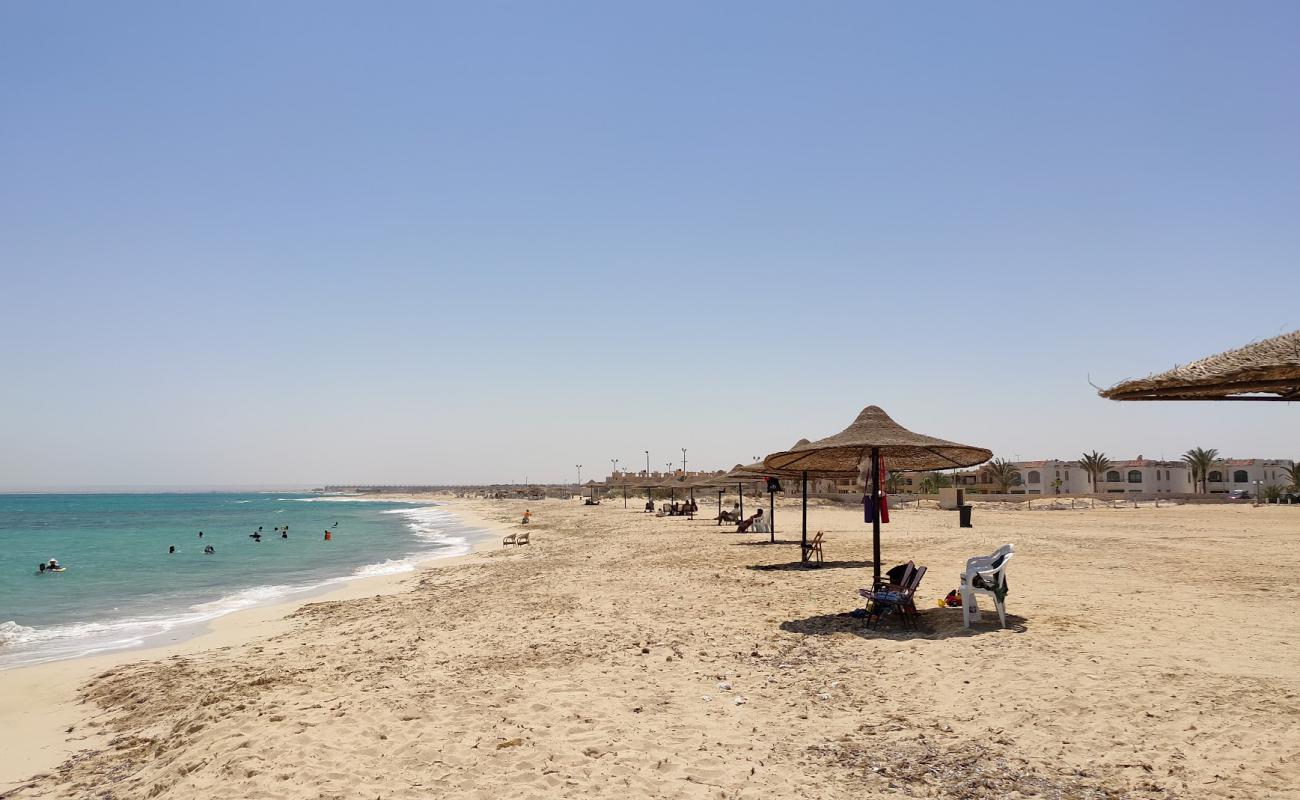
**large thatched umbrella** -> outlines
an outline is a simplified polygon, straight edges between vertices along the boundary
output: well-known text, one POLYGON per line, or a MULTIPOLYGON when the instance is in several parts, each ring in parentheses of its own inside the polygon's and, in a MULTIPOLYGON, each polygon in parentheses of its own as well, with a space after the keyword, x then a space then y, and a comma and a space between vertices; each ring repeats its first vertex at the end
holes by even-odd
POLYGON ((858 472, 864 459, 869 459, 871 476, 874 575, 880 577, 880 458, 885 456, 891 469, 903 471, 928 470, 974 466, 993 457, 990 450, 914 433, 897 424, 878 406, 869 406, 862 411, 850 426, 838 434, 790 450, 768 455, 763 462, 768 468, 833 472, 858 472))
POLYGON ((1300 330, 1217 354, 1174 369, 1144 378, 1126 381, 1100 392, 1101 396, 1113 400, 1198 400, 1277 401, 1300 400, 1300 330))

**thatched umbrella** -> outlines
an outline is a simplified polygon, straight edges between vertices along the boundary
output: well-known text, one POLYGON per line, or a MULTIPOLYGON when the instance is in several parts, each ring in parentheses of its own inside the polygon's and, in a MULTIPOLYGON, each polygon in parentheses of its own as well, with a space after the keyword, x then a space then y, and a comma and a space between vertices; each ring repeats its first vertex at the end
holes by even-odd
POLYGON ((870 459, 873 536, 874 576, 880 577, 880 458, 886 456, 892 469, 903 471, 927 470, 966 467, 980 464, 993 456, 990 450, 914 433, 897 424, 878 406, 869 406, 862 411, 850 426, 838 434, 795 448, 767 456, 763 463, 770 469, 801 470, 831 472, 858 472, 864 459, 870 459))
POLYGON ((1100 396, 1114 400, 1198 400, 1277 401, 1300 400, 1300 331, 1295 331, 1216 355, 1213 355, 1174 369, 1144 378, 1126 381, 1100 392, 1100 396))
MULTIPOLYGON (((799 478, 801 482, 801 539, 803 559, 807 559, 807 517, 808 477, 855 478, 859 475, 859 470, 834 471, 799 469, 777 469, 768 467, 761 460, 741 469, 763 477, 778 477, 799 478)), ((771 541, 775 542, 774 493, 769 492, 770 506, 771 541)), ((795 450, 811 443, 805 438, 801 438, 789 450, 795 450)))
MULTIPOLYGON (((760 479, 764 476, 753 472, 743 465, 737 464, 725 474, 714 477, 715 485, 722 487, 734 483, 738 486, 740 514, 743 518, 743 486, 745 482, 752 482, 760 479)), ((721 502, 724 489, 720 488, 718 524, 721 525, 721 502)))

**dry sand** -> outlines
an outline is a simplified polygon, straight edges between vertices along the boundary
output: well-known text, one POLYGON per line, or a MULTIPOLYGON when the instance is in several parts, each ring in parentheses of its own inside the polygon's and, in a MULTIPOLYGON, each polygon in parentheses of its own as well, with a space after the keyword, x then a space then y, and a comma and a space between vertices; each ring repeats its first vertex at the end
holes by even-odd
MULTIPOLYGON (((828 563, 820 569, 799 568, 797 544, 762 545, 767 536, 731 534, 702 519, 655 518, 611 503, 534 502, 531 546, 493 550, 417 573, 410 592, 306 604, 275 632, 241 644, 110 666, 85 683, 73 738, 92 733, 73 757, 4 797, 218 798, 819 797, 1300 798, 1300 682, 1295 665, 1300 628, 1296 615, 1300 509, 1205 506, 1067 511, 976 509, 975 529, 959 530, 953 512, 897 509, 884 537, 886 563, 913 558, 926 565, 922 631, 912 634, 885 622, 877 632, 846 616, 868 574, 869 534, 857 509, 815 506, 811 526, 826 531, 828 563), (958 612, 932 606, 955 582, 965 558, 1014 541, 1008 630, 987 621, 967 633, 958 612)), ((453 508, 507 525, 518 519, 524 502, 467 500, 453 508)), ((778 539, 794 541, 795 508, 778 508, 778 539)), ((8 725, 0 728, 0 747, 14 744, 8 725)), ((1 672, 0 695, 15 691, 1 672)))

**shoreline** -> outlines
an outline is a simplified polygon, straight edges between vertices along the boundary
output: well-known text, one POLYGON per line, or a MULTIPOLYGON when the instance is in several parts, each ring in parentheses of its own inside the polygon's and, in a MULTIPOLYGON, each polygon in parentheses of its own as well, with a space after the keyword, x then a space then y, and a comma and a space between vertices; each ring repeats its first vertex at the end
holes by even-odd
POLYGON ((459 507, 457 498, 384 495, 385 500, 442 504, 467 528, 493 534, 471 545, 470 552, 416 562, 413 570, 380 575, 354 577, 316 591, 264 605, 233 611, 195 626, 179 628, 154 637, 160 641, 114 650, 14 667, 0 671, 0 727, 6 731, 6 758, 0 761, 0 797, 61 762, 77 750, 95 745, 96 734, 68 737, 93 716, 79 701, 79 689, 86 681, 108 669, 140 661, 155 660, 244 645, 285 632, 292 626, 288 617, 306 605, 401 593, 412 589, 420 576, 429 570, 465 563, 493 545, 497 534, 507 530, 507 523, 486 519, 459 507))

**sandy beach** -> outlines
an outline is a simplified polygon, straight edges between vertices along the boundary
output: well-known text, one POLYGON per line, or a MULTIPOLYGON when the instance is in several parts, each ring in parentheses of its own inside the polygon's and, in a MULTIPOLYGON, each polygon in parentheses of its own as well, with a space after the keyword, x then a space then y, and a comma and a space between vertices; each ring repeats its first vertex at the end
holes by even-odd
MULTIPOLYGON (((921 591, 922 630, 910 633, 888 620, 873 632, 848 615, 869 575, 869 531, 855 507, 813 505, 810 526, 825 533, 828 563, 818 569, 799 568, 795 504, 778 505, 778 545, 698 519, 656 518, 615 500, 596 507, 561 501, 533 502, 532 545, 489 549, 377 584, 359 583, 293 609, 262 609, 222 619, 213 632, 173 648, 0 672, 0 748, 29 758, 33 775, 3 797, 319 798, 514 797, 835 797, 1300 798, 1300 680, 1292 662, 1300 639, 1293 565, 1300 560, 1297 508, 1207 505, 1042 512, 977 505, 974 529, 959 529, 955 514, 931 509, 898 509, 883 535, 886 565, 912 559, 930 567, 921 591), (984 623, 965 632, 959 611, 937 608, 934 601, 955 586, 964 558, 1015 542, 1007 630, 986 610, 984 623), (59 725, 32 719, 40 706, 51 708, 59 725)), ((468 519, 512 530, 526 504, 513 501, 453 501, 452 509, 468 519)))

